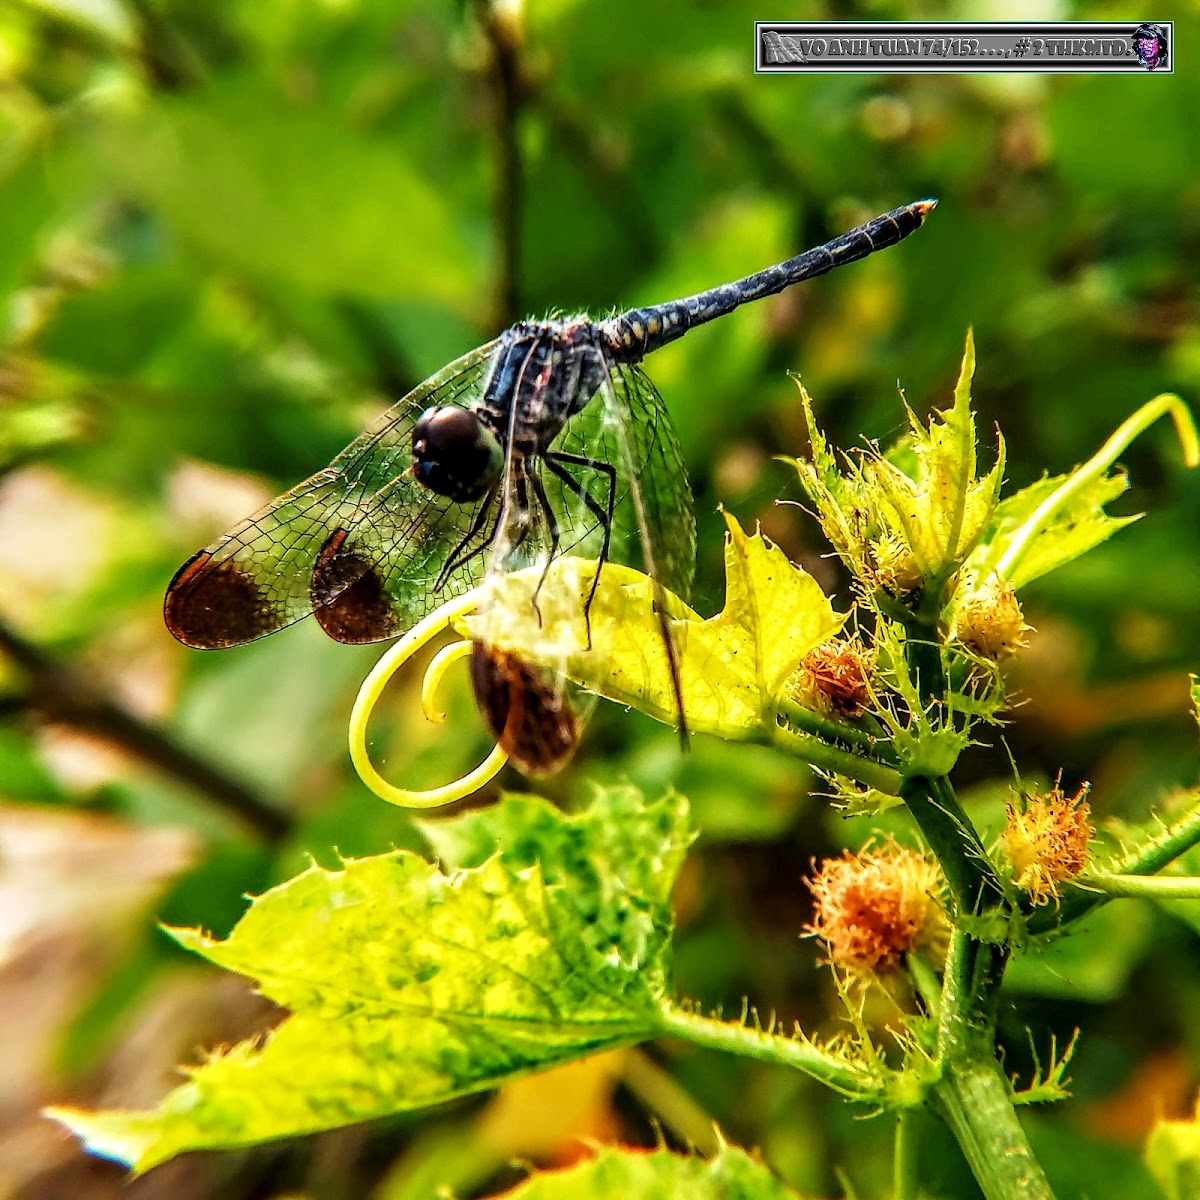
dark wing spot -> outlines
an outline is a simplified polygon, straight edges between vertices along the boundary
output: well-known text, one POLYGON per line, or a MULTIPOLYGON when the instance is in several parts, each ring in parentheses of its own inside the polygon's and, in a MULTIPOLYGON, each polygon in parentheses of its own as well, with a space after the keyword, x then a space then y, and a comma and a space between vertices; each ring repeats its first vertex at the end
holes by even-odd
POLYGON ((249 575, 231 558, 213 563, 211 552, 200 551, 182 566, 169 584, 164 603, 164 618, 167 628, 177 640, 190 647, 202 649, 224 648, 248 642, 277 630, 285 623, 283 616, 274 610, 269 598, 249 575))
POLYGON ((573 753, 579 734, 574 712, 569 701, 549 674, 502 650, 475 641, 471 659, 471 677, 478 707, 491 733, 521 771, 528 775, 549 775, 560 769, 573 753))
POLYGON ((310 583, 310 593, 316 618, 325 634, 340 642, 356 644, 378 641, 397 635, 401 630, 379 572, 369 560, 351 550, 344 550, 348 531, 339 529, 327 539, 315 563, 310 583))

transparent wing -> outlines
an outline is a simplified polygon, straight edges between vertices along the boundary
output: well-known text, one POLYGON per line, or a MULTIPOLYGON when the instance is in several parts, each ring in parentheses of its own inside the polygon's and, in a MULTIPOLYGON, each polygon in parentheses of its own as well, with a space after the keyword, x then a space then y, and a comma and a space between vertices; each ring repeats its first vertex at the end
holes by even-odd
POLYGON ((694 506, 674 427, 662 401, 650 380, 635 365, 613 364, 599 390, 623 459, 629 470, 629 499, 636 517, 644 571, 653 581, 659 628, 677 706, 680 741, 686 749, 688 738, 678 649, 662 589, 669 588, 684 598, 689 595, 694 568, 695 534, 694 506))
POLYGON ((164 605, 165 623, 178 640, 196 648, 219 648, 250 641, 289 625, 317 608, 333 606, 322 626, 340 640, 361 641, 390 636, 429 609, 416 601, 420 583, 443 561, 476 519, 480 505, 457 505, 422 488, 410 477, 412 427, 421 412, 432 404, 470 405, 480 394, 493 341, 457 359, 396 403, 323 469, 229 531, 183 565, 168 587, 164 605), (385 552, 404 560, 387 566, 412 576, 413 586, 400 600, 384 604, 372 572, 385 552), (379 504, 381 494, 393 497, 390 505, 379 504), (396 528, 384 523, 398 518, 396 528))
MULTIPOLYGON (((686 600, 690 597, 695 561, 695 521, 694 504, 675 427, 659 393, 644 372, 634 365, 610 364, 608 382, 586 408, 569 422, 552 450, 592 463, 607 464, 616 471, 616 489, 609 558, 651 574, 638 518, 638 503, 630 481, 640 485, 654 567, 661 585, 686 600)), ((563 531, 561 552, 598 558, 602 542, 602 523, 595 509, 606 507, 607 481, 604 469, 574 465, 567 468, 593 499, 589 505, 548 471, 545 482, 563 531)))

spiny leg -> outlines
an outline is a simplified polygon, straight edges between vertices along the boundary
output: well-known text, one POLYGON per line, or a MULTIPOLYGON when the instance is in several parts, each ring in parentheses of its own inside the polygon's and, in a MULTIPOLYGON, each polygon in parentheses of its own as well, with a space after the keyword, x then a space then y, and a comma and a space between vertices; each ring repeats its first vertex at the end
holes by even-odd
POLYGON ((445 585, 453 572, 489 547, 495 539, 499 526, 500 510, 497 506, 496 520, 486 538, 475 548, 463 553, 482 528, 492 507, 497 488, 492 488, 484 498, 479 511, 466 535, 462 538, 448 557, 446 565, 442 569, 434 584, 433 590, 437 592, 445 585))
POLYGON ((542 623, 542 615, 539 603, 540 593, 557 554, 560 542, 560 532, 557 519, 554 513, 541 478, 535 469, 529 473, 528 479, 533 490, 535 499, 545 517, 550 538, 550 551, 543 570, 532 596, 533 607, 538 616, 539 627, 542 623))
POLYGON ((584 612, 587 635, 587 648, 591 650, 590 609, 598 584, 601 570, 609 557, 616 492, 616 470, 611 464, 563 452, 550 452, 545 457, 546 465, 584 504, 600 523, 602 531, 602 544, 595 571, 585 604, 584 612), (585 487, 565 469, 565 465, 591 468, 605 475, 608 485, 607 503, 604 510, 585 487))

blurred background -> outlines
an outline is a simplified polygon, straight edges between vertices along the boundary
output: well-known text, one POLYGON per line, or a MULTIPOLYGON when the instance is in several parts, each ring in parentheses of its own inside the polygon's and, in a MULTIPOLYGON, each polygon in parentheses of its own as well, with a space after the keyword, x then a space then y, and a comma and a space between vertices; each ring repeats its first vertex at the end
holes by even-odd
MULTIPOLYGON (((523 8, 385 0, 12 0, 0 7, 0 1070, 0 1197, 420 1198, 447 1184, 464 1198, 516 1181, 509 1159, 561 1164, 580 1152, 580 1136, 654 1145, 657 1112, 690 1111, 815 1195, 887 1193, 891 1131, 796 1075, 669 1044, 582 1064, 425 1114, 250 1151, 183 1158, 132 1184, 37 1115, 41 1104, 151 1105, 176 1081, 175 1064, 278 1019, 240 983, 173 951, 155 921, 226 931, 253 894, 317 861, 423 843, 407 816, 370 796, 348 767, 344 732, 354 692, 379 651, 334 645, 308 622, 245 648, 209 654, 182 649, 162 628, 161 594, 179 564, 228 525, 325 463, 370 417, 427 375, 520 316, 661 301, 748 273, 906 201, 932 194, 941 204, 924 229, 899 247, 696 331, 647 363, 679 427, 701 519, 696 608, 708 615, 722 604, 720 503, 766 532, 848 603, 846 584, 797 498, 793 472, 773 457, 806 449, 791 371, 800 372, 835 443, 894 438, 904 427, 898 385, 918 414, 949 399, 968 325, 980 348, 975 390, 983 446, 1003 427, 1011 488, 1080 463, 1141 403, 1167 389, 1194 403, 1200 386, 1200 148, 1199 5, 1168 3, 1147 14, 1099 3, 1013 7, 703 3, 684 12, 628 0, 551 0, 523 8), (1171 76, 753 76, 753 20, 1018 17, 1175 20, 1178 68, 1171 76)), ((1200 666, 1200 488, 1163 425, 1125 455, 1133 486, 1117 507, 1146 519, 1027 593, 1026 618, 1038 630, 1012 678, 1023 700, 998 746, 970 755, 955 780, 982 824, 994 828, 1013 780, 1009 751, 1027 781, 1091 782, 1097 818, 1143 819, 1196 779, 1199 753, 1185 675, 1200 666)), ((838 1029, 836 1001, 813 944, 796 940, 811 911, 803 879, 813 859, 862 841, 868 827, 834 814, 796 763, 765 749, 700 740, 683 759, 670 729, 601 707, 572 766, 540 789, 568 807, 587 802, 586 780, 631 779, 653 794, 672 783, 690 797, 702 838, 678 888, 678 992, 735 1014, 743 999, 826 1035, 838 1029)), ((1083 1029, 1070 1106, 1029 1118, 1035 1145, 1063 1195, 1157 1196, 1139 1158, 1151 1122, 1189 1110, 1200 1066, 1200 904, 1165 912, 1122 901, 1056 948, 1016 962, 1002 1020, 1009 1070, 1029 1073, 1030 1038, 1083 1029)), ((376 752, 389 776, 417 787, 454 778, 488 747, 465 684, 452 688, 448 728, 422 722, 416 671, 393 689, 376 752)), ((949 1139, 926 1168, 933 1194, 976 1194, 949 1139)))

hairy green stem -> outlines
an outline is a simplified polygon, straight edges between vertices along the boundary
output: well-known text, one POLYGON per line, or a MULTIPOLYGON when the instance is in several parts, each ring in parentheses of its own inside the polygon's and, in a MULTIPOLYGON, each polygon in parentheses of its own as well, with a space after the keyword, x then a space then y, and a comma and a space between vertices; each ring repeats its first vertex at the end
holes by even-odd
POLYGON ((948 781, 944 777, 930 778, 917 776, 904 781, 900 792, 928 845, 939 861, 958 912, 964 916, 980 913, 1003 903, 1004 897, 985 848, 969 818, 959 803, 948 781))
MULTIPOLYGON (((939 1110, 962 1147, 981 1189, 990 1200, 1038 1200, 1052 1194, 1020 1126, 995 1050, 995 1030, 999 993, 1009 956, 1004 932, 1009 904, 979 836, 958 801, 947 777, 908 779, 901 794, 942 867, 956 908, 956 921, 946 959, 940 998, 928 1005, 937 1016, 937 1058, 942 1072, 934 1088, 939 1110), (997 923, 993 930, 985 926, 989 917, 997 923)), ((921 977, 918 967, 915 979, 924 996, 930 983, 921 977)))
POLYGON ((934 1088, 938 1110, 952 1130, 985 1197, 989 1200, 1053 1200, 1053 1192, 1033 1153, 1013 1106, 1007 1081, 998 1062, 989 1053, 985 1058, 955 1059, 948 1062, 943 1078, 934 1088))
POLYGON ((879 1098, 884 1090, 883 1082, 865 1070, 827 1052, 809 1042, 744 1025, 710 1018, 666 1004, 661 1012, 660 1029, 661 1035, 677 1037, 695 1044, 756 1060, 790 1067, 856 1098, 879 1098))
POLYGON ((772 741, 815 767, 853 779, 888 795, 900 794, 903 779, 899 772, 890 767, 858 754, 843 750, 831 745, 822 738, 797 732, 785 726, 776 724, 772 741))
POLYGON ((775 700, 775 709, 787 722, 795 730, 811 734, 833 742, 839 741, 856 748, 871 757, 894 766, 899 762, 899 757, 886 735, 877 737, 866 731, 845 725, 837 721, 829 719, 786 698, 775 700))

